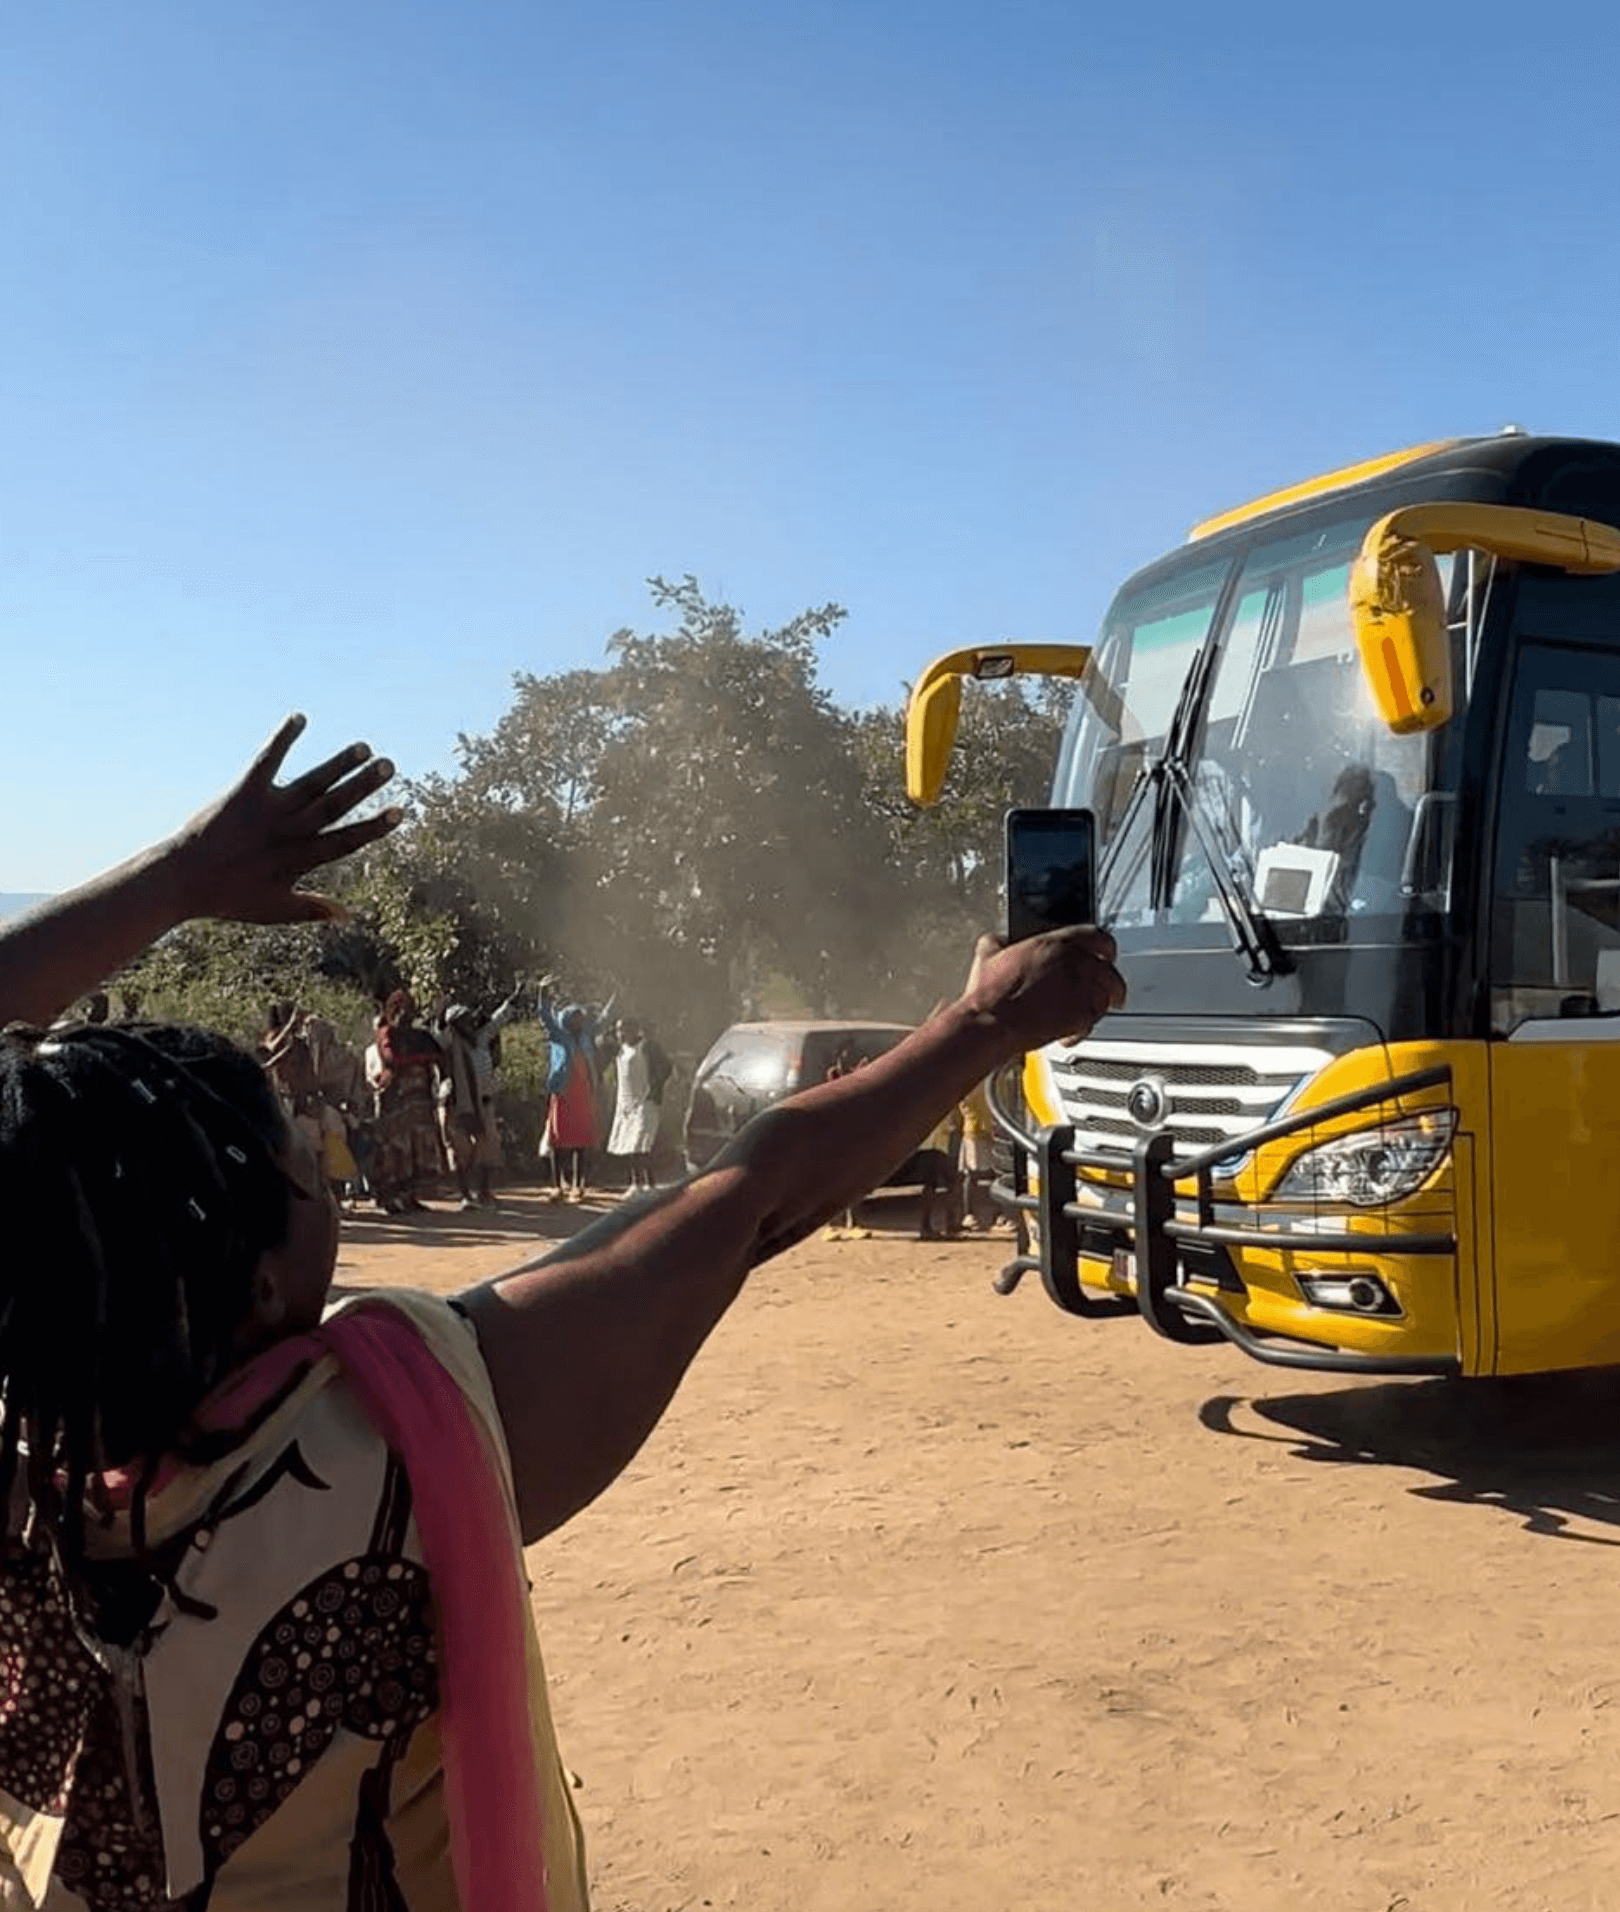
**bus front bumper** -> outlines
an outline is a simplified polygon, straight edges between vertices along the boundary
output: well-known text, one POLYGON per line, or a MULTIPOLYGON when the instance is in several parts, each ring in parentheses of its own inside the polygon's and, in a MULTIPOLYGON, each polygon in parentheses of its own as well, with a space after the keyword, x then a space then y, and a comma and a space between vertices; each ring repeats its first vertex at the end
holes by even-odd
MULTIPOLYGON (((1065 1312, 1090 1318, 1138 1313, 1159 1335, 1192 1346, 1227 1341, 1260 1362, 1284 1368, 1369 1375, 1448 1376, 1462 1373, 1458 1355, 1335 1345, 1335 1330, 1350 1338, 1368 1338, 1368 1318, 1336 1316, 1298 1306, 1298 1327, 1259 1328, 1232 1251, 1264 1250, 1269 1258, 1377 1255, 1380 1260, 1455 1256, 1454 1232, 1333 1233, 1280 1226, 1234 1227, 1214 1220, 1209 1161, 1174 1164, 1168 1135, 1146 1135, 1132 1152, 1080 1150, 1072 1127, 1059 1124, 1031 1139, 1036 1192, 1028 1189, 1030 1163, 1018 1156, 1012 1181, 999 1180, 991 1191, 998 1204, 1037 1222, 1039 1252, 1016 1255, 995 1282, 999 1292, 1010 1293, 1025 1273, 1037 1272, 1050 1299, 1065 1312), (1129 1203, 1102 1207, 1078 1201, 1077 1169, 1107 1173, 1118 1195, 1128 1177, 1129 1203), (1193 1219, 1184 1219, 1175 1186, 1192 1178, 1197 1185, 1193 1219), (1096 1262, 1108 1271, 1101 1287, 1081 1279, 1082 1261, 1096 1262)), ((1338 1110, 1428 1085, 1448 1072, 1429 1071, 1333 1105, 1338 1110)), ((1400 1323, 1377 1323, 1385 1341, 1409 1340, 1400 1323)), ((1254 1135, 1278 1133, 1309 1120, 1296 1118, 1254 1135)))

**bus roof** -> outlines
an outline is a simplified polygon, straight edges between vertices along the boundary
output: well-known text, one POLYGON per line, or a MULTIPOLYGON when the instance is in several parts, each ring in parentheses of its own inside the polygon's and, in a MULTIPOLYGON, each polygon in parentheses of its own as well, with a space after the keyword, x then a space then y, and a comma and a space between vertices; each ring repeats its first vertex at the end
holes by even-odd
POLYGON ((1444 495, 1458 496, 1456 481, 1465 474, 1478 475, 1481 501, 1512 503, 1589 517, 1620 525, 1620 446, 1595 440, 1533 436, 1511 430, 1479 437, 1434 441, 1360 462, 1279 490, 1198 523, 1188 535, 1188 544, 1202 543, 1274 515, 1290 514, 1330 500, 1337 494, 1387 484, 1391 479, 1411 480, 1414 498, 1423 479, 1449 480, 1444 495))
POLYGON ((1201 521, 1190 529, 1187 542, 1195 542, 1278 509, 1376 478, 1399 467, 1452 448, 1458 440, 1439 440, 1362 461, 1272 492, 1250 502, 1201 521))

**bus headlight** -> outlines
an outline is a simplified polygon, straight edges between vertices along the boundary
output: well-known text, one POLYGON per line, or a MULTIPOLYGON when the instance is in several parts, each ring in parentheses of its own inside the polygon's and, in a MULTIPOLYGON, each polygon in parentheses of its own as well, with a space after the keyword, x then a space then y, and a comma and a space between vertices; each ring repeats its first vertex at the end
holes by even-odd
POLYGON ((1303 1153, 1290 1166, 1274 1192, 1274 1199, 1374 1207, 1401 1200, 1415 1192, 1444 1162, 1450 1150, 1457 1118, 1454 1108, 1423 1113, 1329 1140, 1303 1153))

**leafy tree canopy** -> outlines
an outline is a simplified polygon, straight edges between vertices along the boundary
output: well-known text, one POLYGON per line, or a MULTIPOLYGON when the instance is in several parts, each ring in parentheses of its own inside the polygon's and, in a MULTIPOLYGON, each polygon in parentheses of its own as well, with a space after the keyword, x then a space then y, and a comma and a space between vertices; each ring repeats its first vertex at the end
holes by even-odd
POLYGON ((806 610, 785 625, 756 631, 689 577, 648 581, 664 630, 614 634, 601 669, 516 675, 511 706, 488 735, 458 738, 456 774, 424 778, 406 790, 407 824, 339 875, 350 922, 290 934, 205 925, 168 939, 125 979, 150 1005, 246 1033, 267 1000, 294 995, 354 1026, 388 989, 406 983, 426 1005, 441 995, 492 1005, 520 979, 555 973, 562 994, 600 1002, 612 991, 674 1044, 698 1051, 730 1020, 790 1003, 807 1013, 918 1016, 959 984, 973 935, 998 919, 1002 817, 1008 805, 1045 801, 1067 693, 1054 685, 967 686, 958 749, 941 804, 921 813, 903 796, 901 709, 840 709, 818 678, 821 647, 846 616, 835 602, 806 610))

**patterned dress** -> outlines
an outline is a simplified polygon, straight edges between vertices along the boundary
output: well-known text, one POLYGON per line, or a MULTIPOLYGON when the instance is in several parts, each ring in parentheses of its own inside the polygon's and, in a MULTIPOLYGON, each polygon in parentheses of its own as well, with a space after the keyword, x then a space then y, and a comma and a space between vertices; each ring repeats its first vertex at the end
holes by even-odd
MULTIPOLYGON (((129 1646, 93 1651, 75 1632, 46 1559, 15 1544, 0 1569, 0 1907, 65 1912, 461 1912, 446 1826, 437 1617, 404 1468, 368 1421, 329 1355, 297 1375, 230 1455, 208 1467, 179 1467, 148 1500, 148 1572, 130 1576, 147 1594, 130 1605, 129 1646)), ((585 1912, 582 1845, 553 1742, 542 1680, 531 1680, 531 1713, 545 1801, 544 1889, 548 1912, 585 1912)), ((396 1296, 487 1427, 499 1420, 470 1327, 443 1301, 396 1296)), ((102 1543, 112 1559, 129 1552, 122 1516, 102 1543)))
POLYGON ((379 1192, 407 1190, 442 1173, 444 1164, 438 1123, 435 1082, 442 1055, 438 1045, 427 1032, 406 1026, 378 1031, 388 1079, 378 1092, 373 1179, 379 1192))

